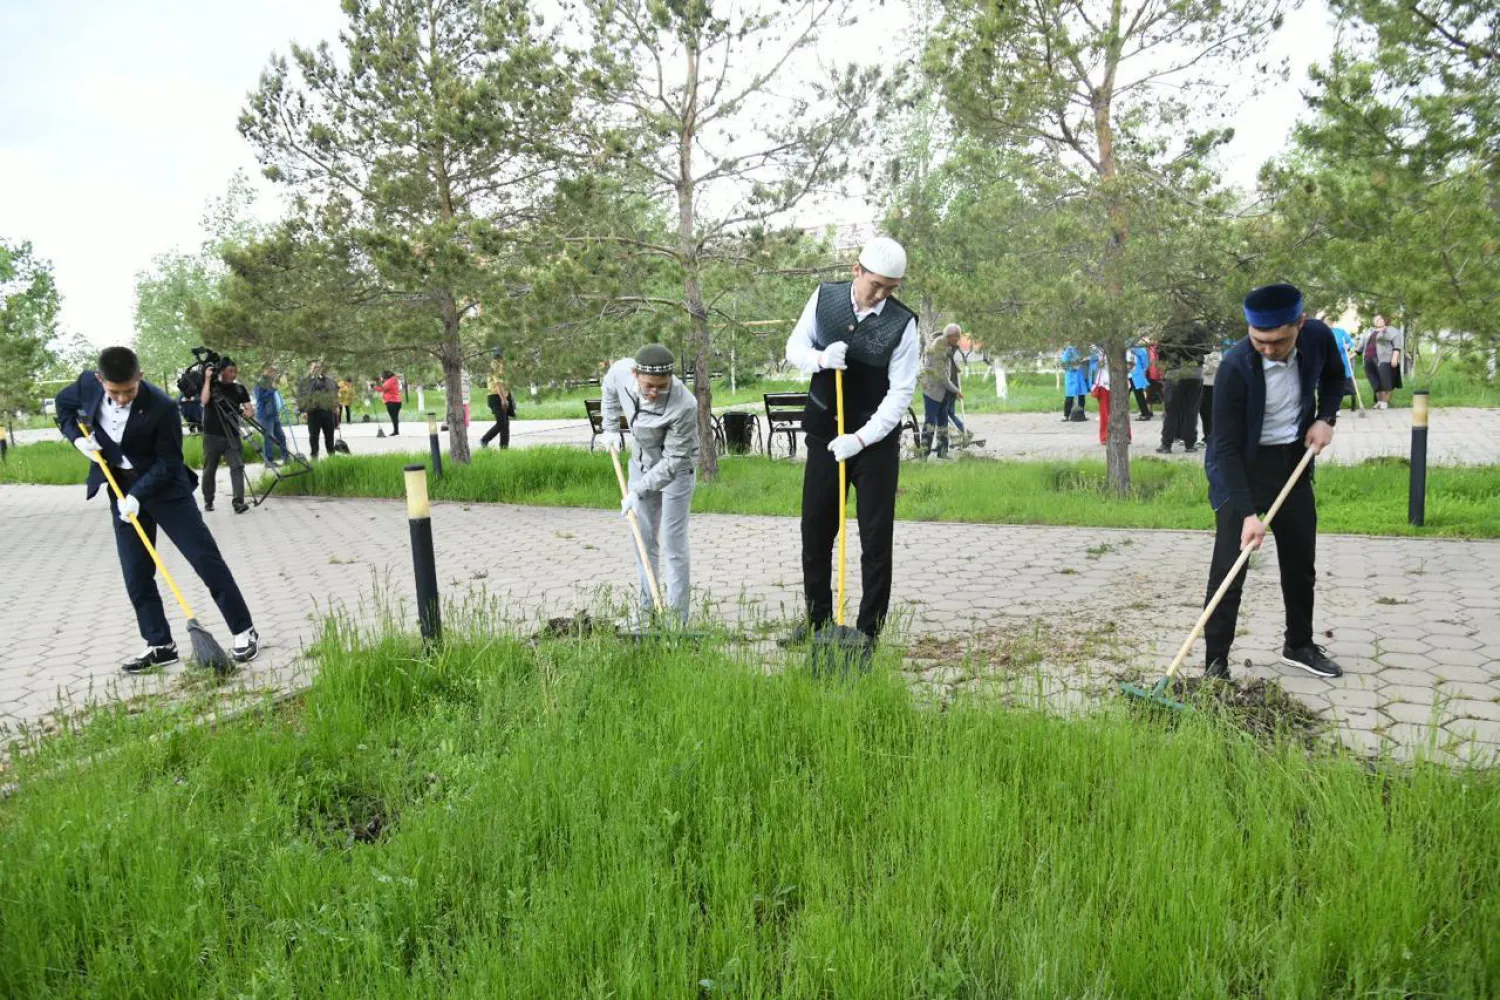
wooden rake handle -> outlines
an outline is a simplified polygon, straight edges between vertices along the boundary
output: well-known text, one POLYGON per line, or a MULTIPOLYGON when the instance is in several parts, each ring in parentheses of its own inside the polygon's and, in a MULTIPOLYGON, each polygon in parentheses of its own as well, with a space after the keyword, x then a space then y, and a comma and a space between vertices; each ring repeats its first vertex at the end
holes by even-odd
MULTIPOLYGON (((182 592, 169 572, 159 554, 134 514, 129 514, 129 522, 134 528, 140 540, 187 618, 192 620, 196 617, 182 592)), ((118 501, 123 503, 125 495, 119 486, 101 452, 95 450, 91 456, 103 473, 118 501)), ((76 424, 86 437, 92 432, 87 424, 80 420, 76 424)))
MULTIPOLYGON (((1247 546, 1242 549, 1236 561, 1202 612, 1189 635, 1175 656, 1162 680, 1162 684, 1169 682, 1185 659, 1212 615, 1255 550, 1247 546)), ((1262 520, 1267 528, 1313 459, 1315 452, 1308 448, 1262 520)))
MULTIPOLYGON (((838 464, 839 483, 837 602, 835 606, 835 624, 842 627, 845 622, 847 519, 847 471, 845 462, 841 460, 838 464)), ((844 418, 843 369, 835 369, 836 409, 837 434, 842 437, 845 433, 844 418)))
MULTIPOLYGON (((659 611, 664 607, 660 591, 639 526, 635 510, 629 510, 626 515, 638 549, 639 557, 650 588, 654 608, 659 611)), ((617 452, 608 449, 622 494, 622 501, 628 494, 628 488, 617 452)))

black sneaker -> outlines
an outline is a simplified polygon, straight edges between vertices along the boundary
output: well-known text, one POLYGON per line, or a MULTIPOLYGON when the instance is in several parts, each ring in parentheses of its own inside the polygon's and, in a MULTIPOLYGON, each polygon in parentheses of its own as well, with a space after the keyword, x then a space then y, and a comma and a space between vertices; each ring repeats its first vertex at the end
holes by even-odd
POLYGON ((1315 676, 1326 678, 1338 678, 1344 673, 1339 665, 1327 657, 1322 647, 1314 643, 1294 648, 1284 646, 1281 655, 1281 662, 1289 666, 1297 667, 1315 676))
POLYGON ((180 658, 175 643, 161 646, 147 646, 141 654, 125 661, 121 665, 122 671, 129 674, 141 674, 163 667, 178 663, 180 658))
POLYGON ((785 648, 798 646, 807 643, 812 636, 823 627, 815 626, 804 620, 794 627, 788 634, 777 640, 778 646, 785 648))
POLYGON ((1226 659, 1218 658, 1207 662, 1205 669, 1205 679, 1212 679, 1224 681, 1231 681, 1231 675, 1226 659))
POLYGON ((212 512, 214 509, 214 503, 212 498, 205 498, 203 507, 204 512, 212 512))
POLYGON ((1184 452, 1191 453, 1198 451, 1199 447, 1198 443, 1190 443, 1184 445, 1184 452))
POLYGON ((1160 454, 1172 454, 1172 446, 1169 444, 1160 446, 1155 451, 1160 454))
POLYGON ((235 636, 233 640, 231 655, 234 662, 245 663, 255 659, 258 654, 258 632, 252 627, 243 633, 235 636))
POLYGON ((243 500, 238 499, 234 500, 232 505, 234 513, 238 514, 242 514, 250 510, 249 505, 243 500))

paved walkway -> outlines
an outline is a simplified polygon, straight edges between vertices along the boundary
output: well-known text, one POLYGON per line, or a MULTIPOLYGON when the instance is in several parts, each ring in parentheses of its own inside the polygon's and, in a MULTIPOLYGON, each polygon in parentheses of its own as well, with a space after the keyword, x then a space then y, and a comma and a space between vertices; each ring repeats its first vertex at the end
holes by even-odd
MULTIPOLYGON (((1207 534, 897 522, 895 600, 905 620, 914 682, 945 696, 957 689, 1043 688, 1048 701, 1066 708, 1113 689, 1114 678, 1162 670, 1198 613, 1210 547, 1207 534)), ((1366 749, 1390 740, 1404 754, 1431 743, 1459 754, 1500 752, 1500 578, 1500 543, 1326 536, 1320 540, 1319 628, 1349 674, 1332 684, 1277 666, 1281 614, 1271 543, 1253 567, 1234 664, 1237 676, 1280 677, 1287 689, 1340 723, 1345 740, 1366 749)), ((154 678, 122 678, 114 664, 139 647, 102 502, 86 504, 80 487, 0 486, 0 628, 9 654, 0 668, 0 724, 32 723, 59 705, 170 689, 181 681, 181 667, 154 678)), ((300 652, 329 610, 341 609, 359 624, 376 626, 384 608, 407 628, 415 628, 405 509, 400 502, 280 498, 244 516, 215 512, 209 520, 246 594, 264 641, 263 654, 241 680, 254 686, 291 684, 300 652)), ((533 619, 571 613, 624 595, 633 575, 630 542, 619 518, 610 512, 494 505, 437 505, 433 514, 444 599, 465 605, 480 621, 533 619)), ((693 521, 695 574, 705 612, 759 635, 793 617, 801 609, 796 523, 793 519, 701 515, 693 521)), ((163 546, 204 623, 227 642, 223 621, 174 548, 163 546)), ((851 607, 858 601, 858 573, 853 573, 851 607)))
MULTIPOLYGON (((985 447, 972 452, 985 457, 1039 459, 1103 457, 1092 403, 1088 423, 1063 423, 1056 413, 974 414, 969 421, 977 437, 986 440, 985 447)), ((1433 410, 1429 444, 1429 462, 1434 465, 1500 464, 1500 409, 1457 408, 1433 410)), ((1345 412, 1338 425, 1334 446, 1326 460, 1341 464, 1354 464, 1376 457, 1408 457, 1410 449, 1410 410, 1369 411, 1363 418, 1345 412)), ((424 421, 405 425, 401 436, 380 438, 375 423, 348 425, 343 432, 355 455, 409 452, 427 455, 429 444, 424 421)), ((587 422, 581 416, 574 420, 520 420, 512 423, 512 447, 547 445, 587 446, 591 437, 587 422)), ((1135 455, 1155 457, 1161 428, 1159 421, 1135 422, 1135 455)), ((18 431, 19 442, 57 439, 54 429, 18 431)), ((478 422, 469 427, 470 447, 477 449, 489 422, 478 422)), ((1202 454, 1184 454, 1179 443, 1173 457, 1180 461, 1201 461, 1202 454)), ((296 442, 305 451, 309 448, 304 427, 293 428, 296 442)), ((785 454, 784 439, 777 439, 778 454, 785 454)), ((439 437, 446 452, 447 433, 439 437)))

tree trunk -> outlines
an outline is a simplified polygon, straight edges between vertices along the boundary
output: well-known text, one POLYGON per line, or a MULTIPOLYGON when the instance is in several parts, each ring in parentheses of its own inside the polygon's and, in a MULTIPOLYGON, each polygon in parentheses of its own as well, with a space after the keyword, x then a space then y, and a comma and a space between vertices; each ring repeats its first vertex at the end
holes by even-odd
POLYGON ((694 392, 698 408, 699 454, 699 478, 705 482, 714 482, 718 476, 718 464, 712 429, 711 337, 701 283, 701 266, 696 236, 694 205, 693 145, 695 141, 698 75, 698 55, 695 45, 687 46, 686 91, 678 136, 679 160, 676 190, 678 197, 678 236, 684 285, 684 303, 689 315, 688 351, 694 359, 694 392))
POLYGON ((1131 428, 1130 405, 1131 396, 1129 376, 1124 354, 1125 346, 1123 340, 1110 339, 1102 346, 1106 353, 1110 388, 1109 423, 1105 447, 1108 479, 1115 492, 1122 497, 1130 490, 1130 442, 1131 428))
POLYGON ((470 463, 470 450, 464 418, 462 392, 463 354, 459 318, 451 300, 444 304, 444 329, 440 355, 446 393, 446 420, 449 430, 449 457, 451 461, 463 464, 470 463))

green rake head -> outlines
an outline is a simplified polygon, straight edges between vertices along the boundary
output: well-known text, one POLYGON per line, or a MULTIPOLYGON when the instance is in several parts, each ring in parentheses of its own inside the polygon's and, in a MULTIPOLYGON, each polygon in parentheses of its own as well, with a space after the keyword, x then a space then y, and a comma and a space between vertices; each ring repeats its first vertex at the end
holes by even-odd
POLYGON ((1153 686, 1149 689, 1127 682, 1120 682, 1120 690, 1125 696, 1139 700, 1148 704, 1178 712, 1191 711, 1186 704, 1168 697, 1166 692, 1172 678, 1164 676, 1153 686))

